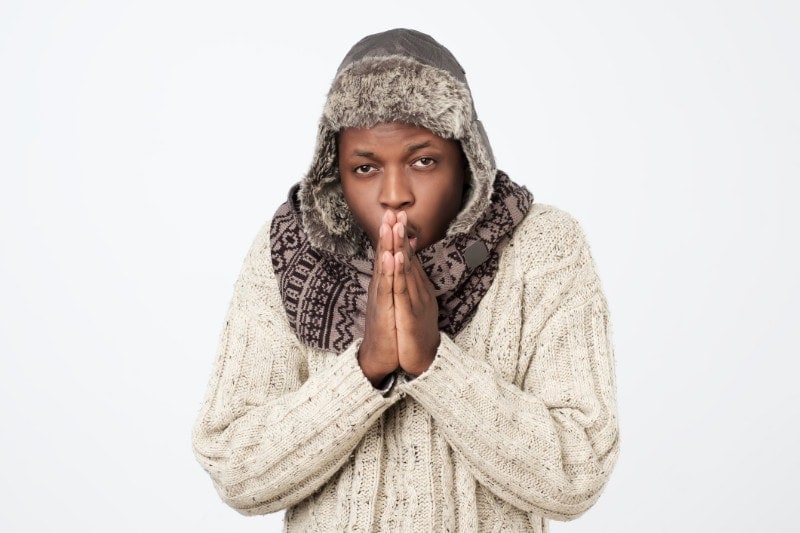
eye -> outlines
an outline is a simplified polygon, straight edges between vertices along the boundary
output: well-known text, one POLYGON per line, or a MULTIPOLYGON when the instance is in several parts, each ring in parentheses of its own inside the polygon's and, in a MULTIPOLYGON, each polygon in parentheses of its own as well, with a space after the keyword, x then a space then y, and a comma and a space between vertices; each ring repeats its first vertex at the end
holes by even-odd
POLYGON ((371 173, 376 168, 371 165, 365 164, 364 165, 360 165, 354 168, 353 171, 356 174, 362 175, 371 173))
POLYGON ((436 162, 433 158, 429 157, 422 157, 414 161, 413 165, 419 167, 427 167, 432 165, 436 162))

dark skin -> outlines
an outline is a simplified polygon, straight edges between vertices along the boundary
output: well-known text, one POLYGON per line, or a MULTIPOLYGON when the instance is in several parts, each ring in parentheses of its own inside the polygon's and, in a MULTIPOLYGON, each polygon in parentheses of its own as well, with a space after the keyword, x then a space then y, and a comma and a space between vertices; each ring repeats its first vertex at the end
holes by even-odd
POLYGON ((434 358, 440 341, 438 326, 438 306, 432 284, 414 252, 443 238, 450 223, 457 215, 462 205, 464 184, 464 158, 457 141, 444 139, 423 128, 397 123, 388 123, 365 129, 348 128, 341 131, 338 138, 338 160, 344 196, 356 220, 368 235, 376 251, 373 276, 369 286, 364 337, 358 355, 358 361, 366 377, 376 386, 389 374, 399 369, 415 376, 427 370, 434 358))

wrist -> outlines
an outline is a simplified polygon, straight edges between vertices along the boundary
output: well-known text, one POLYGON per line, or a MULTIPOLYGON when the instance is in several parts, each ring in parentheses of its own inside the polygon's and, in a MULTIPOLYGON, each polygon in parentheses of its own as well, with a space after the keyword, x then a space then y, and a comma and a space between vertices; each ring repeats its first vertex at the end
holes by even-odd
POLYGON ((435 351, 433 356, 417 358, 412 362, 401 366, 402 371, 412 377, 416 377, 427 371, 430 366, 433 362, 435 358, 435 351))
POLYGON ((413 378, 418 376, 428 370, 428 369, 435 359, 440 341, 441 337, 439 336, 435 345, 432 347, 423 351, 422 354, 409 358, 406 360, 401 362, 400 366, 403 372, 413 378))
POLYGON ((357 361, 364 375, 371 384, 376 388, 380 389, 382 384, 396 369, 396 367, 389 367, 386 365, 375 364, 369 357, 362 357, 362 351, 360 348, 357 357, 357 361))

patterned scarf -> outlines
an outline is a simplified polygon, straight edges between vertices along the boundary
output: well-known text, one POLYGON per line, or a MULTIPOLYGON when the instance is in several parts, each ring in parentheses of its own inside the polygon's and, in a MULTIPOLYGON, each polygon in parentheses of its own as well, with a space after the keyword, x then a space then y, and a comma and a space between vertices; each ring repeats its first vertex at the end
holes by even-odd
MULTIPOLYGON (((335 254, 312 247, 303 231, 295 186, 288 200, 278 208, 271 225, 271 255, 283 302, 290 324, 303 343, 312 347, 341 353, 356 339, 364 335, 368 285, 372 276, 374 251, 367 237, 363 237, 364 255, 352 257, 335 254)), ((416 253, 434 287, 439 309, 439 329, 451 336, 457 334, 472 318, 481 300, 488 290, 498 269, 500 254, 507 239, 526 214, 534 198, 527 189, 512 182, 505 173, 498 172, 494 182, 491 203, 469 233, 443 239, 416 253)))

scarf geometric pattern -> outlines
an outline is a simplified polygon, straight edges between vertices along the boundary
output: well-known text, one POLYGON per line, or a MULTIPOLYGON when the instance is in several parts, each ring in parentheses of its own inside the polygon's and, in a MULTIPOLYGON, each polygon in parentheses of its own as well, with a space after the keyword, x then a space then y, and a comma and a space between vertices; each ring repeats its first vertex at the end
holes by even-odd
MULTIPOLYGON (((368 288, 373 270, 374 251, 366 236, 361 244, 365 254, 346 256, 332 253, 312 246, 303 230, 295 186, 287 201, 278 208, 271 225, 271 256, 284 306, 291 326, 303 344, 341 354, 356 338, 363 338, 368 288)), ((491 202, 470 232, 443 239, 417 252, 417 256, 434 287, 439 309, 439 329, 451 336, 457 334, 472 318, 481 300, 488 290, 498 269, 500 254, 507 239, 524 217, 533 201, 533 196, 527 189, 511 181, 505 173, 498 172, 493 184, 491 202)))

